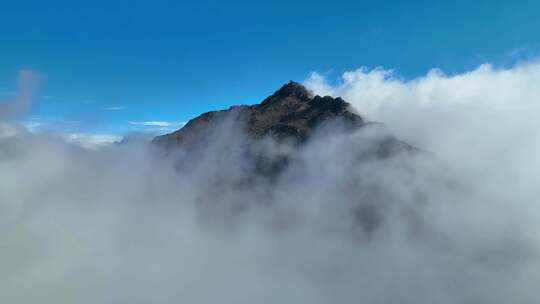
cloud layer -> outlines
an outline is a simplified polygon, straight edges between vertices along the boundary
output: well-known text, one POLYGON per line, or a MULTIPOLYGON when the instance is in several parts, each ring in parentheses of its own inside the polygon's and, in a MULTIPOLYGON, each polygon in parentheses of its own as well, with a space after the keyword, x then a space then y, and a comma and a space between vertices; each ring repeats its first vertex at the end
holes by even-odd
POLYGON ((380 131, 370 128, 348 135, 322 131, 298 151, 266 140, 254 148, 275 155, 290 153, 289 168, 276 180, 248 177, 254 165, 242 152, 242 132, 227 122, 214 133, 210 144, 194 152, 178 151, 167 158, 137 141, 90 151, 50 134, 32 134, 6 118, 0 125, 0 297, 0 302, 24 303, 342 303, 536 303, 536 286, 540 279, 538 186, 540 158, 539 124, 540 64, 532 63, 501 71, 485 65, 471 72, 449 77, 437 70, 415 80, 402 80, 381 69, 346 72, 340 84, 333 86, 316 73, 305 82, 317 93, 344 96, 365 118, 384 122, 396 135, 428 152, 411 157, 401 156, 385 160, 358 157, 371 148, 380 131))

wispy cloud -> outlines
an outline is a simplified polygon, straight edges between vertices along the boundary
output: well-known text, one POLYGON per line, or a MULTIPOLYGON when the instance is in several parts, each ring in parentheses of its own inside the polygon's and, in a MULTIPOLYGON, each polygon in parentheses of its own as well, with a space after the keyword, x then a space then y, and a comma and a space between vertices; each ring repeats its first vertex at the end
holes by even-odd
POLYGON ((105 134, 83 133, 74 133, 64 136, 67 141, 85 148, 90 149, 98 149, 102 147, 110 145, 121 140, 122 138, 121 136, 112 134, 105 134))
POLYGON ((103 107, 102 110, 109 111, 121 111, 127 109, 127 107, 123 106, 111 106, 107 107, 103 107))
POLYGON ((38 132, 64 129, 65 130, 70 129, 70 130, 79 128, 81 121, 77 120, 71 120, 55 117, 50 117, 31 116, 27 120, 21 121, 21 124, 29 131, 34 133, 38 132))
POLYGON ((31 120, 33 121, 28 121, 23 123, 23 124, 29 131, 34 132, 38 130, 41 127, 45 125, 45 123, 35 120, 31 120))
POLYGON ((129 123, 132 125, 136 125, 152 127, 178 127, 182 126, 186 123, 184 122, 178 122, 160 121, 130 121, 129 123))
POLYGON ((0 104, 0 118, 5 119, 16 119, 27 113, 30 108, 32 100, 35 96, 41 80, 41 75, 37 72, 29 70, 20 70, 18 74, 17 90, 14 96, 9 95, 0 96, 2 99, 7 96, 13 99, 0 104))

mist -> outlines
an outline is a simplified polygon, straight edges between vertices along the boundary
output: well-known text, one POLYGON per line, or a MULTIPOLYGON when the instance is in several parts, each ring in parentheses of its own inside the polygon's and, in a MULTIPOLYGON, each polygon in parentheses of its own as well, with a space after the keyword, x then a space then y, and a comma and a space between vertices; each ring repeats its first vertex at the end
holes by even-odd
MULTIPOLYGON (((0 118, 0 298, 1 303, 447 303, 537 303, 536 286, 540 280, 538 185, 540 158, 540 87, 540 64, 531 61, 505 70, 486 65, 466 73, 448 76, 438 69, 412 80, 401 79, 391 71, 362 69, 345 73, 337 84, 313 73, 304 83, 317 94, 342 96, 367 120, 383 122, 387 128, 374 125, 349 134, 337 132, 338 126, 327 125, 298 149, 266 139, 252 148, 270 155, 289 155, 289 165, 275 180, 250 176, 255 163, 243 154, 245 136, 232 119, 221 122, 205 146, 193 151, 162 152, 142 141, 91 149, 69 142, 57 134, 29 132, 19 123, 23 110, 3 110, 0 118), (388 158, 360 157, 388 132, 420 149, 421 153, 401 154, 388 158)), ((24 109, 31 94, 21 93, 24 109)))

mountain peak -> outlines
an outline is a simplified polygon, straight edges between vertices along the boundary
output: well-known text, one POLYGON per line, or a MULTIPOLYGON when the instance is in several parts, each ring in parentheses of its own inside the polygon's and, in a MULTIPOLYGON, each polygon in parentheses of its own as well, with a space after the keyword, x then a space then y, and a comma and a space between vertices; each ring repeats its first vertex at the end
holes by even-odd
MULTIPOLYGON (((248 139, 255 140, 270 137, 280 141, 285 140, 291 143, 300 144, 308 140, 316 129, 336 120, 342 128, 334 132, 358 130, 368 124, 362 117, 353 111, 348 103, 339 97, 335 98, 328 96, 315 96, 302 85, 293 81, 289 81, 273 94, 259 104, 235 106, 225 110, 207 112, 191 120, 182 128, 172 133, 156 137, 153 142, 162 144, 169 148, 182 147, 189 149, 203 146, 207 144, 211 134, 220 128, 228 117, 244 131, 248 139)), ((392 137, 388 137, 388 143, 381 144, 381 151, 406 150, 410 147, 392 137)))
POLYGON ((289 81, 259 104, 248 106, 234 106, 227 110, 213 111, 203 114, 191 120, 182 128, 176 132, 158 137, 155 141, 164 142, 168 145, 191 145, 201 140, 213 127, 229 115, 236 115, 237 120, 250 138, 257 139, 269 136, 279 140, 288 138, 300 143, 306 141, 317 127, 331 120, 339 120, 353 129, 362 127, 365 123, 362 117, 348 110, 350 105, 341 98, 315 96, 304 86, 297 82, 289 81))
POLYGON ((275 99, 282 99, 287 97, 294 98, 300 100, 307 100, 313 96, 313 95, 306 87, 299 83, 291 80, 285 84, 278 90, 264 101, 275 99))
MULTIPOLYGON (((262 139, 268 138, 291 147, 298 147, 307 142, 318 129, 328 131, 330 136, 337 132, 351 132, 372 124, 366 121, 350 107, 349 103, 338 97, 313 95, 302 85, 291 80, 259 104, 235 106, 222 110, 207 112, 191 120, 180 129, 172 133, 156 137, 153 142, 162 146, 168 151, 175 148, 181 148, 184 153, 198 153, 213 142, 225 141, 225 145, 230 145, 243 151, 245 157, 254 161, 254 172, 268 178, 272 179, 279 175, 287 165, 293 152, 284 150, 277 153, 273 149, 260 151, 257 142, 266 143, 262 139), (242 132, 224 133, 226 129, 231 127, 242 132)), ((385 158, 406 151, 413 151, 412 147, 396 139, 392 136, 382 134, 372 147, 361 151, 358 157, 370 157, 385 158)))

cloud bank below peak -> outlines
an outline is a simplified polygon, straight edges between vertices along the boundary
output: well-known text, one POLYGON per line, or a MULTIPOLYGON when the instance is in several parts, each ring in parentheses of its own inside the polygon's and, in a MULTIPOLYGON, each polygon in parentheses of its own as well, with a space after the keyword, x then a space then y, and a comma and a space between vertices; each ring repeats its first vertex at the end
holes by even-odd
MULTIPOLYGON (((540 175, 540 141, 538 120, 540 67, 535 62, 508 69, 496 69, 487 64, 467 73, 449 76, 436 69, 414 80, 402 80, 386 69, 362 69, 345 73, 337 86, 315 73, 305 83, 318 94, 342 96, 367 118, 385 123, 397 136, 433 153, 383 160, 359 158, 358 153, 370 145, 376 135, 365 131, 329 136, 321 134, 296 151, 283 175, 274 181, 240 179, 252 165, 234 145, 240 131, 225 124, 191 158, 182 152, 170 158, 157 156, 139 141, 97 149, 83 149, 48 134, 24 132, 12 121, 0 122, 0 234, 4 240, 0 254, 0 301, 8 303, 169 303, 174 302, 197 303, 332 303, 500 303, 536 303, 540 264, 540 208, 538 204, 540 175)), ((280 155, 283 148, 264 141, 260 148, 280 155)), ((163 127, 162 122, 148 121, 140 126, 163 127)))

